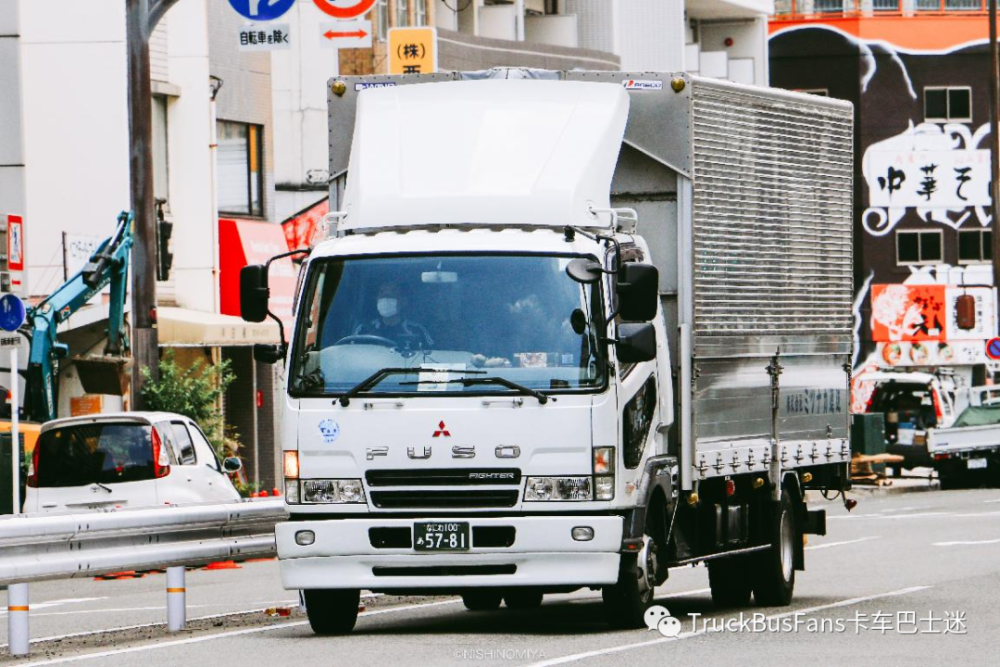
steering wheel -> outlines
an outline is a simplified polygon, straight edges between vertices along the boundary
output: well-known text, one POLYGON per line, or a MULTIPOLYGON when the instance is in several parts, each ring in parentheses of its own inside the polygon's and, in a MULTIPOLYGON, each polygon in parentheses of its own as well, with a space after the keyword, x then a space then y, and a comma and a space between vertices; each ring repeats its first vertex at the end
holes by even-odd
POLYGON ((397 347, 396 341, 381 336, 366 334, 356 334, 347 336, 335 342, 334 345, 349 344, 370 344, 379 345, 387 347, 397 347))

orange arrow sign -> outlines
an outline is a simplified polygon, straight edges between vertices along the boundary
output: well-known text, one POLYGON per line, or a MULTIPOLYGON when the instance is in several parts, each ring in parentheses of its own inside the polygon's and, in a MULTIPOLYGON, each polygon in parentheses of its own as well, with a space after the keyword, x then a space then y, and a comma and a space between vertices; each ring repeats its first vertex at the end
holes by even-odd
POLYGON ((353 38, 362 39, 368 35, 368 33, 360 29, 356 31, 344 32, 327 31, 324 35, 327 39, 346 38, 353 38))

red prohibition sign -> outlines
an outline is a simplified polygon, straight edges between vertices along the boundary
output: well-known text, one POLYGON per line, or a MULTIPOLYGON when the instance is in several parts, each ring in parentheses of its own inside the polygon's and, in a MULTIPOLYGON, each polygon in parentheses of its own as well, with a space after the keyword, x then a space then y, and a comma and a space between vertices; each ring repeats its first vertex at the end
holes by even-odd
POLYGON ((332 4, 337 0, 314 0, 315 5, 323 12, 337 19, 351 19, 362 15, 369 11, 375 4, 377 0, 356 0, 352 6, 344 7, 339 7, 332 4))

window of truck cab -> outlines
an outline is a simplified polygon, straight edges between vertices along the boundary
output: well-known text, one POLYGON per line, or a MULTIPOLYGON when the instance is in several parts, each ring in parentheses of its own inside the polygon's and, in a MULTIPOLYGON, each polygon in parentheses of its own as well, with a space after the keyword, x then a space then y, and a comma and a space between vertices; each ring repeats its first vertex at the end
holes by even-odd
POLYGON ((375 395, 505 395, 518 392, 482 378, 503 379, 543 393, 594 392, 606 386, 605 364, 598 344, 603 320, 600 288, 576 284, 564 270, 575 254, 462 253, 412 254, 312 258, 300 304, 289 379, 289 392, 295 396, 339 396, 382 369, 405 369, 413 372, 393 373, 366 392, 375 395), (471 380, 466 387, 457 381, 463 377, 471 380))

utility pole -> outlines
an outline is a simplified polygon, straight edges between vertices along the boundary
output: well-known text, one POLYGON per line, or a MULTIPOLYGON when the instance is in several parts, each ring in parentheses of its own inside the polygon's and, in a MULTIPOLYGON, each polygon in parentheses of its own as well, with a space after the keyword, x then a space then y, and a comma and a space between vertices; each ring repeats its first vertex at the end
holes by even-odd
POLYGON ((997 126, 1000 121, 1000 97, 997 90, 1000 85, 1000 55, 998 55, 997 28, 997 0, 989 0, 990 71, 989 76, 989 103, 991 174, 991 198, 992 262, 993 284, 1000 288, 1000 216, 998 212, 1000 208, 1000 133, 997 126))
POLYGON ((129 130, 130 150, 130 191, 131 207, 135 215, 134 243, 132 255, 132 347, 134 360, 131 385, 132 409, 142 409, 141 393, 144 381, 141 371, 147 367, 153 379, 159 378, 159 361, 156 307, 156 226, 152 150, 152 114, 149 39, 159 20, 177 0, 125 0, 127 24, 129 130))

